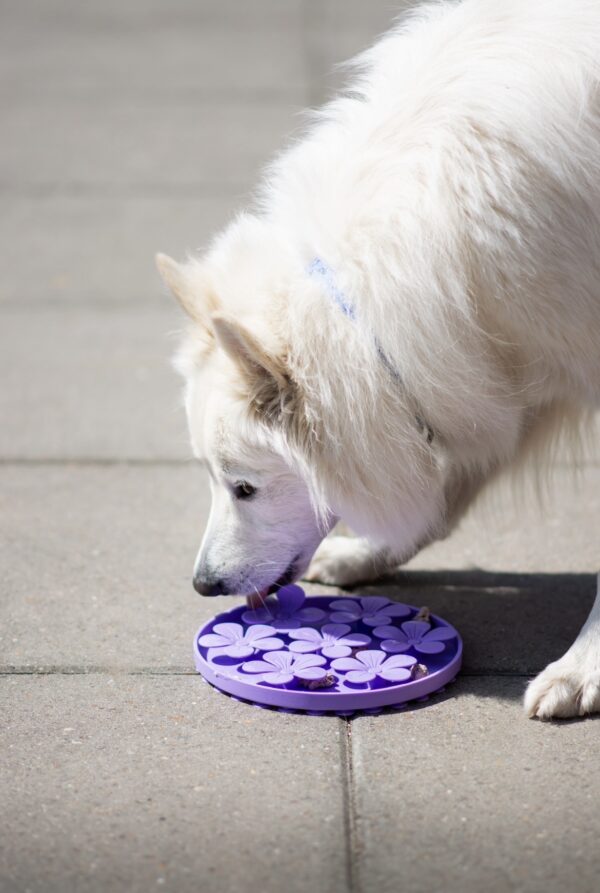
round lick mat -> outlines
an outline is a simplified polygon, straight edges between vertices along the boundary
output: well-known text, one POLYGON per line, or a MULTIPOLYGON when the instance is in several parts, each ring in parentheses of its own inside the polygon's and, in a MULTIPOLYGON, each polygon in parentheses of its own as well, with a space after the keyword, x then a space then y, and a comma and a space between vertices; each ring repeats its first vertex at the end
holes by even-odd
POLYGON ((195 668, 206 680, 222 691, 246 701, 286 710, 349 715, 358 711, 377 712, 386 707, 401 708, 408 701, 425 698, 454 679, 461 666, 462 640, 454 627, 429 611, 375 596, 357 597, 306 596, 299 586, 291 585, 281 589, 276 597, 269 597, 262 608, 250 610, 243 605, 218 615, 199 630, 194 639, 195 668))

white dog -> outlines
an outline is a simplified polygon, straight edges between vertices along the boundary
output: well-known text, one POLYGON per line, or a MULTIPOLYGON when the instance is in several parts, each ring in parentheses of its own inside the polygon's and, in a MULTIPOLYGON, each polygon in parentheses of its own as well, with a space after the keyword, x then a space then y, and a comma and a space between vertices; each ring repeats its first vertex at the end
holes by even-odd
MULTIPOLYGON (((314 556, 310 576, 341 585, 373 578, 450 530, 481 489, 498 471, 547 446, 561 426, 575 431, 585 412, 600 404, 600 4, 593 0, 466 0, 425 6, 404 20, 360 59, 353 89, 320 112, 307 135, 279 158, 269 171, 257 209, 237 218, 205 256, 182 265, 159 255, 160 272, 192 320, 177 363, 186 380, 186 405, 194 451, 210 472, 214 502, 195 569, 195 587, 203 594, 260 592, 302 576, 323 537, 341 518, 364 539, 328 538, 314 556)), ((544 718, 600 711, 600 597, 575 645, 530 684, 525 701, 528 713, 544 718)))

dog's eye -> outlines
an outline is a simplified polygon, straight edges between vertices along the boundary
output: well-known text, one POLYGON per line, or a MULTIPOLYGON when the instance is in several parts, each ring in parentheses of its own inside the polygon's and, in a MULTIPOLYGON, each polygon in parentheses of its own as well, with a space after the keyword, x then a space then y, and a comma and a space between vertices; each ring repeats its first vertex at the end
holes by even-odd
POLYGON ((235 484, 233 491, 235 498, 241 500, 246 500, 251 498, 256 492, 256 488, 244 480, 235 484))

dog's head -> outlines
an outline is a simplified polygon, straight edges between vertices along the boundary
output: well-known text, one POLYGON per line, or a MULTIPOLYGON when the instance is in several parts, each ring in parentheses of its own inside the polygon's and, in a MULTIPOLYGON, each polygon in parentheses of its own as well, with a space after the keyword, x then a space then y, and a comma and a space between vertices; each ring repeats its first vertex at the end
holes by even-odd
MULTIPOLYGON (((209 262, 191 262, 181 265, 161 254, 156 258, 160 274, 192 321, 191 325, 174 363, 185 379, 185 404, 193 451, 209 474, 212 497, 211 511, 194 569, 194 586, 202 595, 249 594, 281 586, 298 578, 307 567, 315 550, 335 519, 319 516, 302 476, 294 469, 278 422, 295 411, 296 390, 286 368, 284 352, 276 332, 265 330, 258 305, 249 315, 247 304, 243 311, 244 323, 240 322, 238 307, 246 296, 253 261, 250 247, 245 252, 238 242, 233 250, 230 244, 216 246, 209 262), (235 262, 232 267, 222 258, 234 250, 235 262)), ((262 286, 263 294, 274 287, 270 281, 262 286)))
POLYGON ((408 556, 430 536, 443 515, 442 477, 411 407, 398 407, 393 387, 372 390, 384 372, 369 343, 335 343, 336 328, 304 306, 306 302, 281 299, 286 286, 280 249, 266 252, 252 221, 243 220, 218 241, 207 257, 180 265, 161 254, 156 258, 161 275, 192 321, 175 363, 186 379, 185 402, 193 450, 210 475, 213 505, 194 569, 194 586, 201 594, 250 594, 293 581, 306 569, 319 542, 341 516, 355 531, 396 549, 399 559, 408 556), (289 317, 290 303, 302 308, 303 320, 295 322, 289 317), (286 326, 297 334, 294 348, 286 340, 286 326), (327 334, 326 348, 319 342, 327 334))

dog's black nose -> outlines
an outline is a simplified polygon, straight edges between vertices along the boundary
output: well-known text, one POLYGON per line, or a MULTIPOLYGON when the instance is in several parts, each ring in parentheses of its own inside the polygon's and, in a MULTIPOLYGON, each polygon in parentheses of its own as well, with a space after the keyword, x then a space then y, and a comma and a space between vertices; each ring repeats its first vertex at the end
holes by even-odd
POLYGON ((226 594, 227 588, 223 580, 206 579, 196 575, 193 579, 193 586, 198 593, 204 596, 214 596, 226 594))

